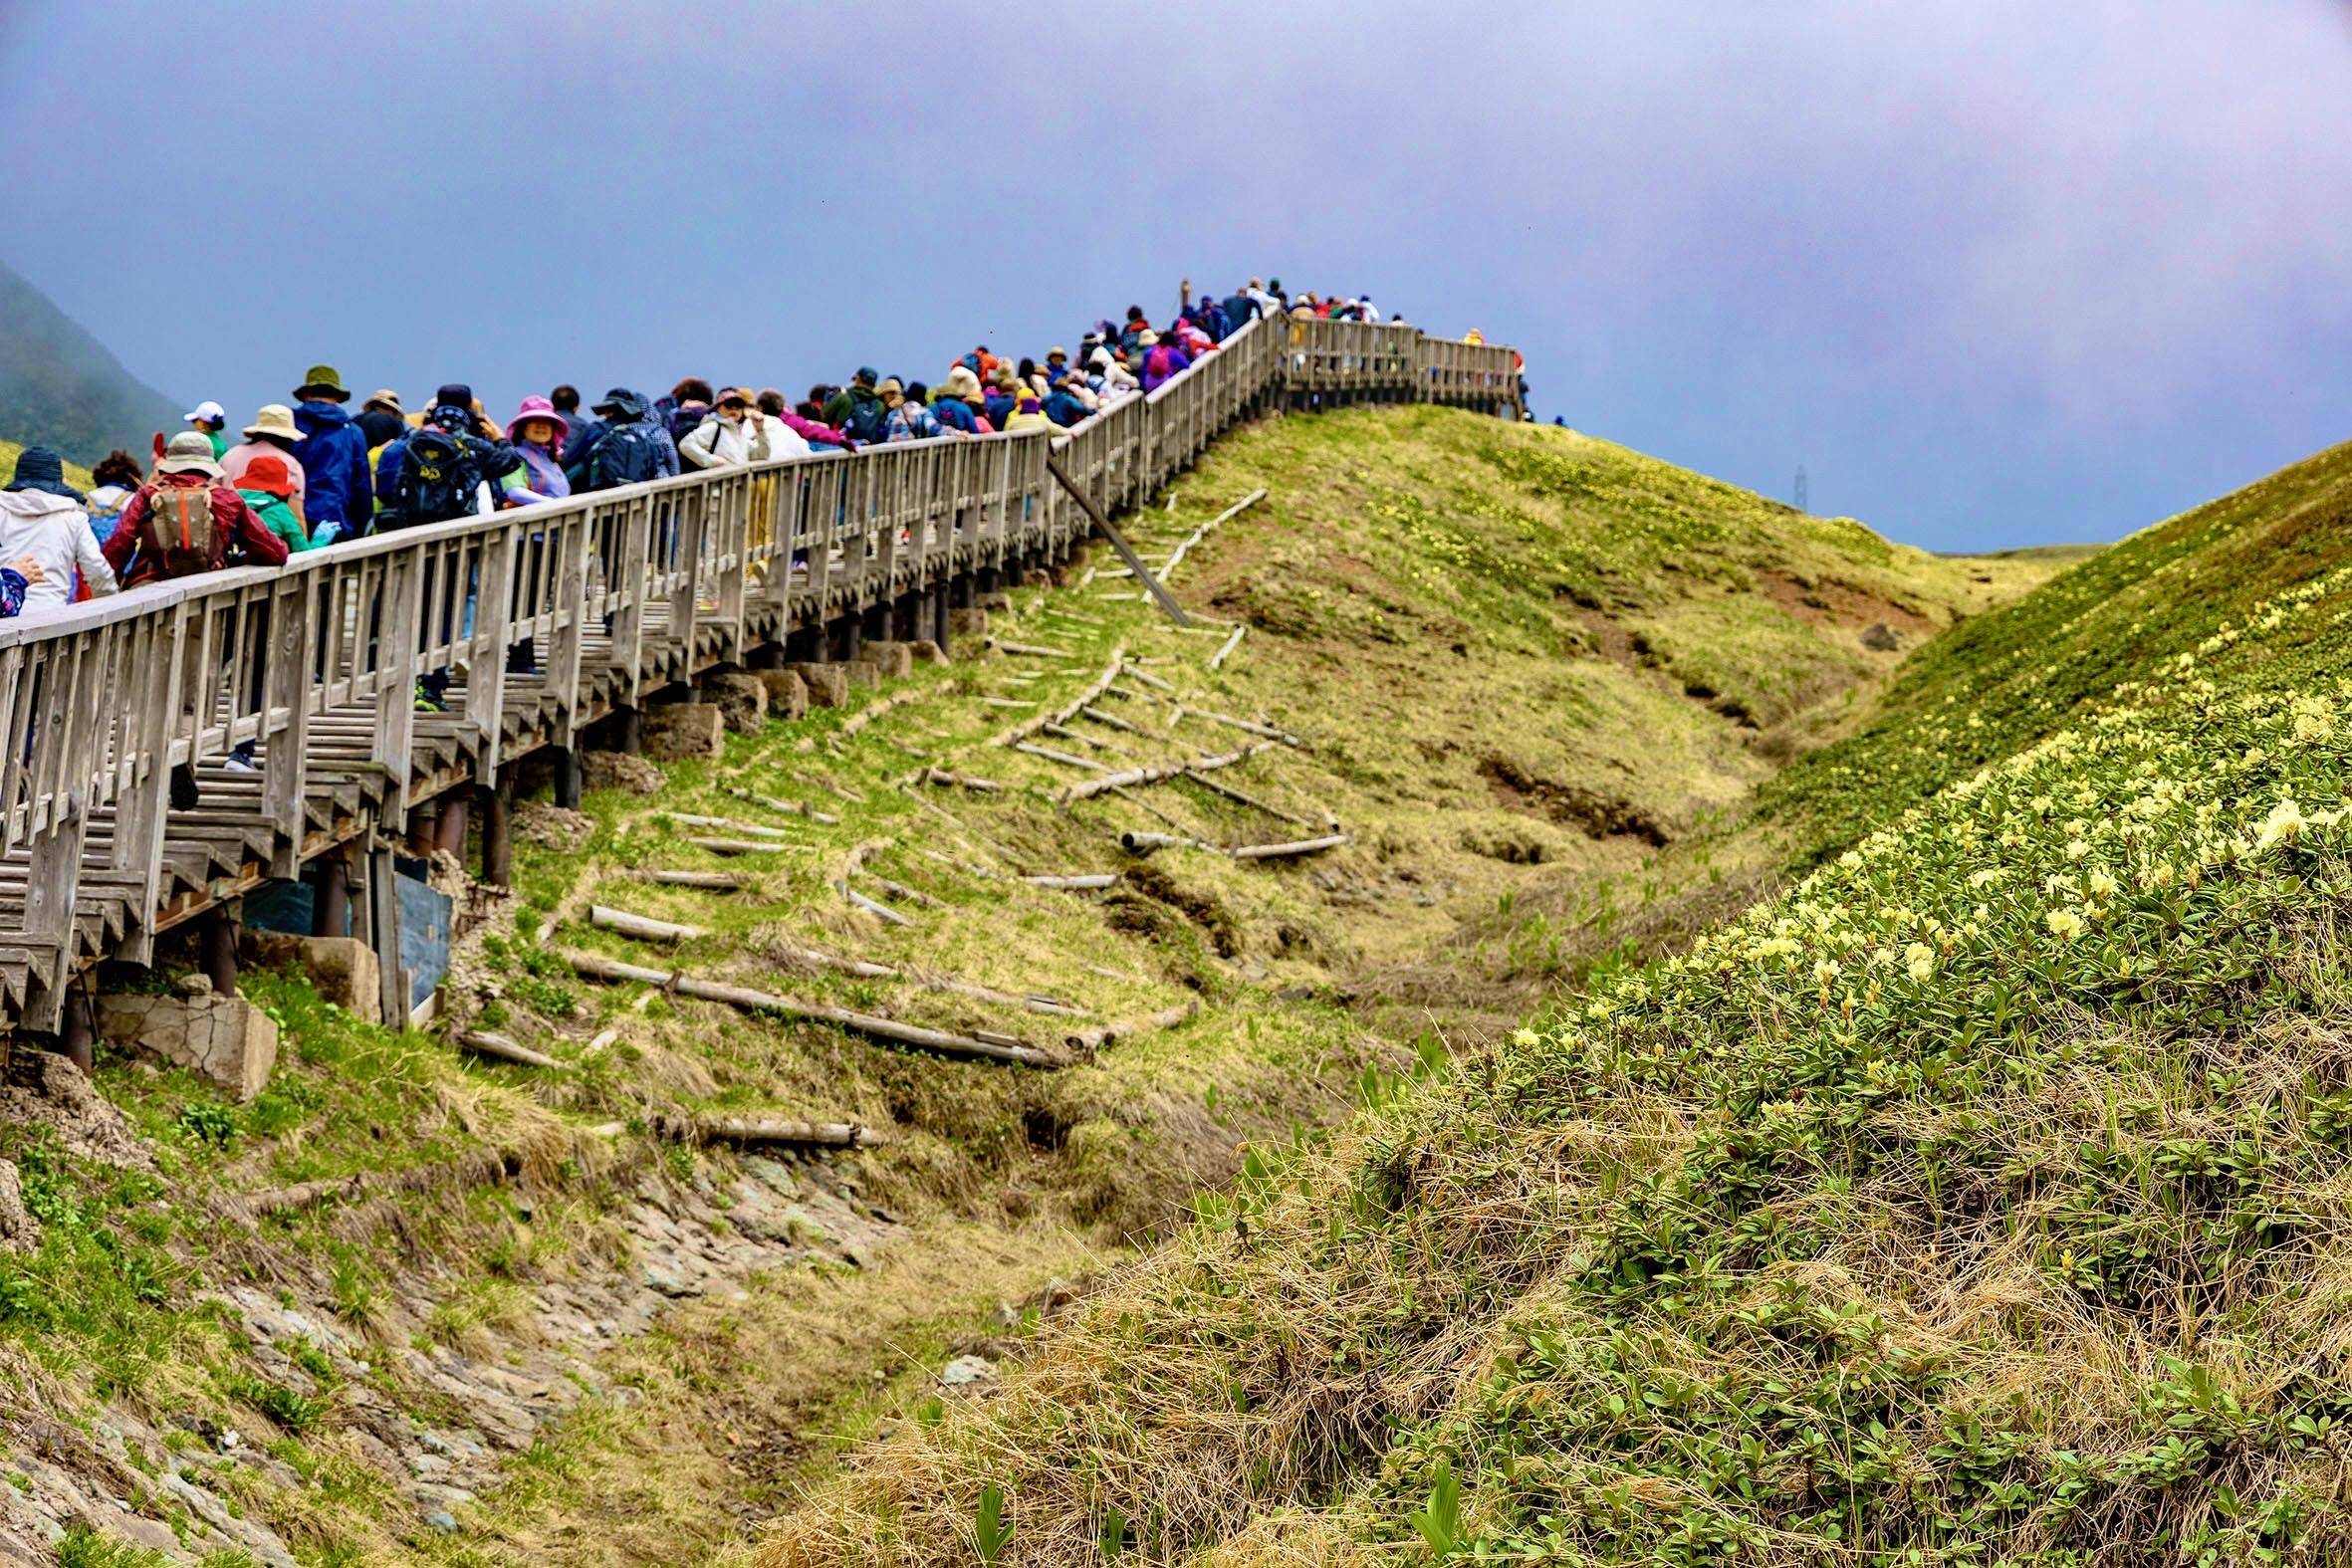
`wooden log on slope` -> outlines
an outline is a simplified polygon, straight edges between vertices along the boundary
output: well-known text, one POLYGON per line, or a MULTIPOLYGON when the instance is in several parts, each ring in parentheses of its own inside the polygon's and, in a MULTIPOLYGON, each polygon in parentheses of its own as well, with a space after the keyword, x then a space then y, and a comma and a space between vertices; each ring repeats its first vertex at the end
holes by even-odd
POLYGON ((466 1051, 508 1062, 548 1070, 565 1071, 565 1064, 557 1059, 520 1044, 504 1034, 483 1030, 470 1030, 459 1036, 458 1043, 466 1051))
POLYGON ((590 904, 589 913, 590 925, 639 940, 670 943, 694 940, 707 934, 705 928, 636 915, 613 907, 590 904))
POLYGON ((1184 774, 1230 767, 1272 748, 1274 742, 1261 742, 1232 753, 1136 769, 1091 780, 1064 789, 1058 798, 1063 804, 1113 789, 1144 784, 1155 783, 1184 774))
POLYGON ((1060 1066, 1059 1058, 1044 1048, 1027 1045, 1004 1045, 825 1005, 796 1000, 743 987, 700 979, 679 971, 662 971, 588 954, 567 954, 567 960, 577 972, 588 978, 647 984, 690 997, 720 1002, 742 1008, 824 1022, 843 1029, 952 1056, 968 1056, 1039 1066, 1060 1066))
POLYGON ((655 884, 724 891, 739 891, 752 885, 754 879, 733 872, 682 870, 665 868, 637 869, 629 874, 635 879, 655 884))

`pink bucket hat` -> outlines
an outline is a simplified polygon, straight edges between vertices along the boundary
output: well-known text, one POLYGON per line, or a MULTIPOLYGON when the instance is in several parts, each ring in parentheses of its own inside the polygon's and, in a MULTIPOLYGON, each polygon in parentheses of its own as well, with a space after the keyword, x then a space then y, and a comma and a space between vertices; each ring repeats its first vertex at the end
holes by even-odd
POLYGON ((543 419, 552 422, 557 429, 559 442, 569 435, 569 422, 564 415, 556 411, 548 396, 534 394, 524 398, 507 428, 510 433, 515 432, 525 420, 543 419))

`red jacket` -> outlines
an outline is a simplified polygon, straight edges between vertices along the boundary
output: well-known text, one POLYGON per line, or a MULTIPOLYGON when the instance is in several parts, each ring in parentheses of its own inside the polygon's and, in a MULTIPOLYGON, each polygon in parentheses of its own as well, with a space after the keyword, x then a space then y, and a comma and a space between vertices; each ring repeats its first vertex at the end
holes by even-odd
POLYGON ((233 541, 247 564, 283 564, 289 554, 287 543, 267 528, 234 490, 199 475, 165 475, 139 489, 125 506, 116 529, 101 551, 125 587, 159 579, 164 575, 161 561, 142 556, 126 570, 137 549, 153 491, 164 484, 184 489, 208 485, 215 528, 215 556, 208 569, 219 569, 225 562, 226 550, 233 541))

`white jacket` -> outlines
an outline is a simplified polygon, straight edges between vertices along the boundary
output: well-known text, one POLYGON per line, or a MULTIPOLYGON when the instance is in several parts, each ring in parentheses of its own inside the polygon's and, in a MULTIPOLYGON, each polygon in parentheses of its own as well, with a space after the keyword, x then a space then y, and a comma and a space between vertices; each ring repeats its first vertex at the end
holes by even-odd
POLYGON ((741 422, 731 423, 713 412, 679 444, 680 456, 689 468, 702 469, 764 461, 771 456, 768 422, 748 413, 741 422))
POLYGON ((28 556, 40 566, 43 579, 28 586, 24 610, 61 608, 71 602, 75 570, 79 569, 95 595, 117 592, 118 581, 99 549, 84 508, 73 500, 30 489, 0 493, 0 565, 9 565, 28 556))

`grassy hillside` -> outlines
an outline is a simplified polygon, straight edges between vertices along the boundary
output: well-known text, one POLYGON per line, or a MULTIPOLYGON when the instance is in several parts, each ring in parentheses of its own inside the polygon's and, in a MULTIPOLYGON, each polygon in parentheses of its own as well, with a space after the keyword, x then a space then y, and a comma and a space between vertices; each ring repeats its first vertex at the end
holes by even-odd
POLYGON ((766 1564, 955 1561, 989 1487, 1006 1497, 1007 1563, 1924 1563, 2326 1562, 2352 1553, 2339 1482, 2351 1397, 2340 1330, 2352 1268, 2344 900, 2352 865, 2352 449, 2339 449, 2135 538, 1932 645, 1897 676, 1881 718, 1766 784, 1761 834, 1815 873, 1661 962, 1611 975, 1367 1116, 1330 1150, 1260 1153, 1231 1198, 1050 1342, 998 1399, 875 1448, 842 1485, 779 1525, 766 1564))
MULTIPOLYGON (((1230 437, 1132 530, 1156 558, 1255 489, 1270 495, 1205 538, 1174 578, 1187 603, 1251 627, 1222 665, 1223 626, 1176 632, 1121 578, 1075 571, 1061 590, 1023 589, 990 630, 1048 655, 964 648, 857 705, 730 737, 724 757, 672 766, 653 795, 591 790, 583 817, 527 813, 512 898, 492 899, 446 995, 450 1028, 493 1028, 562 1063, 555 1072, 482 1061, 433 1036, 357 1023, 289 976, 251 984, 288 1029, 278 1080, 251 1106, 109 1052, 87 1127, 67 1138, 29 1118, 0 1126, 44 1234, 0 1271, 0 1405, 66 1411, 79 1438, 0 1416, 0 1440, 107 1484, 205 1549, 227 1544, 166 1472, 323 1562, 710 1561, 872 1433, 947 1431, 946 1362, 1017 1362, 1084 1288, 1195 1214, 1197 1191, 1273 1180, 1242 1144, 1307 1150, 1362 1097, 1385 1099, 1525 1010, 1526 989, 1391 1007, 1372 983, 1397 966, 1445 967, 1461 928, 1537 898, 1604 904, 1655 855, 1735 808, 1785 753, 1848 721, 1904 647, 2045 569, 1934 560, 1583 437, 1423 408, 1274 420, 1230 437), (1043 1046, 1049 1068, 939 1058, 833 1028, 574 975, 565 953, 599 953, 918 1024, 1043 1046), (881 1148, 770 1161, 675 1134, 715 1114, 853 1122, 888 1135, 881 1148), (1110 768, 1234 751, 1274 730, 1294 738, 1212 774, 1073 800, 1062 792, 1110 768), (1335 817, 1349 842, 1312 858, 1244 861, 1187 847, 1125 855, 1124 830, 1238 846, 1316 835, 1335 817), (1124 671, 1090 712, 1019 749, 992 741, 1088 689, 1117 659, 1124 671), (697 927, 681 943, 649 947, 589 924, 594 904, 697 927), (782 847, 732 859, 695 845, 718 817, 782 847), (650 867, 745 873, 733 894, 645 882, 650 867), (1117 874, 1101 892, 1034 887, 1024 875, 1117 874), (1004 786, 980 791, 907 784, 926 766, 1004 786), (842 974, 810 950, 888 965, 896 974, 842 974), (903 926, 847 905, 842 883, 898 911, 903 926), (1114 1024, 1114 1044, 1063 1043, 1114 1024), (1042 993, 1082 1016, 1025 1007, 1042 993)), ((1534 952, 1513 971, 1537 986, 1550 972, 1534 952)))
POLYGON ((27 280, 0 261, 0 429, 21 440, 48 445, 82 464, 96 463, 115 446, 142 453, 152 432, 176 430, 183 407, 135 378, 109 349, 63 313, 27 280))

